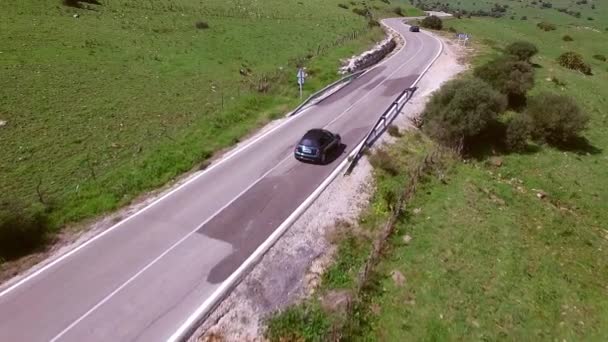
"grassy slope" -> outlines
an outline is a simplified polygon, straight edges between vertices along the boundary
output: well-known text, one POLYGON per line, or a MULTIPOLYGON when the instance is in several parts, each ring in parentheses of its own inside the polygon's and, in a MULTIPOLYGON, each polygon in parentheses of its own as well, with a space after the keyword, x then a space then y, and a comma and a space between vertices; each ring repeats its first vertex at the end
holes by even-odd
MULTIPOLYGON (((286 111, 299 101, 293 79, 296 61, 354 31, 362 32, 357 38, 327 49, 306 62, 313 73, 306 86, 306 94, 337 78, 338 60, 366 48, 383 35, 379 29, 369 31, 365 20, 348 9, 338 8, 339 0, 280 0, 136 1, 108 0, 91 10, 67 8, 58 0, 52 2, 6 0, 0 4, 0 30, 3 36, 0 51, 0 120, 9 121, 0 131, 0 200, 37 202, 36 187, 39 182, 45 198, 56 203, 52 221, 61 224, 105 211, 127 202, 142 191, 159 186, 207 158, 216 150, 231 145, 253 128, 286 111), (263 76, 270 77, 271 93, 261 94, 254 89, 263 76), (205 20, 211 28, 199 31, 193 24, 205 20), (238 72, 244 65, 252 70, 252 76, 243 77, 238 72)), ((392 8, 384 2, 373 0, 378 16, 387 16, 392 8)))
MULTIPOLYGON (((585 134, 588 144, 568 152, 545 146, 534 146, 528 154, 513 154, 501 156, 504 163, 500 168, 490 166, 484 158, 453 164, 447 170, 447 184, 432 177, 419 188, 413 201, 408 205, 406 219, 398 225, 388 250, 363 294, 363 304, 357 306, 344 331, 345 340, 382 341, 513 340, 604 341, 608 339, 608 220, 608 177, 605 169, 608 161, 608 121, 606 111, 608 64, 591 59, 592 54, 608 54, 606 32, 587 29, 589 20, 572 18, 553 10, 522 8, 514 11, 517 16, 527 15, 530 20, 492 19, 477 18, 449 21, 446 25, 474 35, 473 44, 479 52, 472 64, 480 64, 496 55, 507 43, 522 39, 531 41, 539 47, 536 91, 547 90, 570 93, 592 117, 590 128, 585 134), (559 53, 570 50, 580 52, 594 68, 594 75, 590 77, 563 69, 554 62, 559 53), (558 24, 557 31, 541 32, 535 25, 540 19, 558 24), (398 285, 391 276, 396 270, 405 276, 404 284, 398 285), (566 83, 565 88, 545 80, 552 76, 566 83), (570 34, 575 41, 567 43, 561 39, 564 34, 570 34), (408 245, 403 241, 406 233, 414 238, 408 245), (549 196, 542 200, 536 196, 542 190, 549 196)), ((388 151, 393 158, 385 159, 376 170, 377 190, 368 210, 360 219, 361 228, 374 231, 383 224, 388 212, 387 204, 406 182, 408 170, 431 148, 430 142, 409 133, 388 151), (393 177, 381 168, 394 162, 401 173, 393 177)), ((353 280, 369 250, 368 239, 357 234, 341 241, 336 263, 326 272, 320 292, 353 287, 353 280)), ((279 314, 270 321, 270 333, 293 333, 308 336, 324 336, 329 330, 322 320, 332 322, 339 318, 323 312, 314 301, 289 309, 290 315, 279 314), (295 315, 315 329, 298 328, 288 329, 295 315)), ((608 12, 599 3, 593 24, 605 25, 608 12)))
MULTIPOLYGON (((538 18, 558 24, 558 31, 542 32, 535 27, 535 21, 480 19, 455 20, 449 23, 460 31, 472 33, 482 50, 474 64, 485 60, 508 42, 524 38, 538 45, 541 53, 535 60, 540 66, 534 91, 547 90, 569 92, 590 113, 593 122, 585 135, 591 145, 575 151, 562 151, 539 145, 535 153, 503 156, 504 167, 490 168, 484 160, 458 165, 451 169, 447 186, 436 181, 426 184, 409 208, 410 217, 393 240, 392 249, 378 268, 378 290, 369 292, 367 305, 357 330, 362 340, 469 340, 473 339, 542 340, 608 340, 608 214, 608 177, 606 172, 608 144, 608 122, 606 111, 608 64, 593 60, 592 54, 608 54, 607 33, 575 28, 569 25, 586 26, 585 19, 578 21, 555 11, 526 9, 528 18, 538 18), (554 61, 560 53, 569 50, 580 52, 593 65, 594 76, 588 77, 562 69, 554 61), (393 270, 401 271, 407 280, 405 287, 397 287, 389 276, 393 270), (564 90, 547 81, 547 77, 556 77, 567 84, 564 90), (405 247, 399 236, 406 233, 413 236, 413 242, 405 247), (548 200, 538 200, 536 188, 549 193, 548 200), (575 40, 567 44, 560 39, 566 33, 575 40), (421 214, 412 215, 412 208, 421 208, 421 214), (373 314, 369 307, 380 306, 373 314)), ((608 21, 606 8, 598 8, 595 23, 608 21)), ((386 184, 385 176, 380 172, 380 184, 386 184)))

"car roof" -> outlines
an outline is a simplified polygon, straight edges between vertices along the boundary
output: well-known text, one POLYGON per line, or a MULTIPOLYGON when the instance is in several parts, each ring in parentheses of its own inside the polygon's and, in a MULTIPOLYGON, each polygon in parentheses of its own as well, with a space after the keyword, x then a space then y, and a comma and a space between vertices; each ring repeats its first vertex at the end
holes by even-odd
POLYGON ((332 134, 328 131, 323 129, 311 129, 305 133, 300 142, 300 144, 307 145, 316 146, 319 144, 319 140, 323 135, 328 134, 332 134))
POLYGON ((323 129, 312 129, 308 131, 307 131, 304 136, 303 138, 312 138, 312 139, 321 137, 326 134, 332 134, 328 131, 323 129))

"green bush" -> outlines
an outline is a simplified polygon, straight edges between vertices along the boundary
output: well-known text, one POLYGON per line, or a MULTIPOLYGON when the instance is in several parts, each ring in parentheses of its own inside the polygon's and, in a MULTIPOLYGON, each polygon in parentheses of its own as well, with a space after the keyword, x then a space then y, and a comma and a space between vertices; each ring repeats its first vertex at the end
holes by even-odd
POLYGON ((482 80, 475 78, 448 81, 439 91, 433 94, 422 116, 422 129, 433 139, 445 145, 454 146, 462 142, 466 145, 470 139, 482 132, 495 122, 498 116, 506 107, 505 97, 492 88, 489 84, 482 80))
POLYGON ((599 54, 597 54, 593 56, 594 59, 604 62, 607 60, 606 56, 599 54))
POLYGON ((532 136, 536 139, 555 144, 563 144, 567 143, 578 136, 586 127, 589 121, 589 116, 580 109, 575 100, 570 97, 559 94, 544 92, 530 99, 526 113, 531 118, 532 124, 532 136))
POLYGON ((529 62, 532 57, 538 53, 537 47, 533 44, 529 42, 523 41, 518 41, 510 44, 505 48, 505 52, 509 55, 514 56, 521 61, 529 62))
POLYGON ((551 31, 556 30, 556 26, 550 23, 545 22, 541 22, 537 24, 537 27, 544 31, 551 31))
POLYGON ((367 15, 368 17, 368 10, 366 9, 357 8, 353 8, 352 10, 355 14, 366 17, 367 15))
POLYGON ((209 24, 207 22, 203 21, 197 21, 195 25, 196 28, 199 29, 207 29, 209 28, 209 24))
POLYGON ((393 11, 396 15, 401 16, 405 16, 405 15, 402 8, 400 6, 396 6, 398 7, 393 8, 393 11))
POLYGON ((526 114, 516 114, 509 122, 507 126, 506 135, 506 140, 505 142, 509 150, 514 151, 522 151, 526 149, 528 140, 531 138, 532 125, 532 121, 530 117, 526 114))
POLYGON ((437 30, 441 30, 443 27, 443 23, 441 19, 439 17, 432 15, 433 16, 428 16, 423 19, 420 24, 423 27, 430 29, 437 30))
POLYGON ((47 234, 49 227, 48 217, 45 211, 39 208, 29 208, 19 203, 14 203, 2 203, 0 207, 0 258, 10 260, 27 254, 43 246, 47 240, 47 234))
POLYGON ((534 68, 528 63, 509 56, 495 59, 479 67, 474 70, 474 75, 487 82, 491 85, 498 91, 508 96, 508 103, 511 108, 519 108, 525 105, 526 94, 534 85, 534 68))
POLYGON ((319 305, 299 304, 300 305, 291 306, 270 318, 267 323, 267 329, 264 335, 270 341, 322 341, 326 339, 330 329, 330 322, 326 314, 319 305))
POLYGON ((370 163, 374 168, 384 170, 388 175, 395 176, 400 173, 399 168, 394 158, 386 151, 382 149, 378 150, 369 157, 370 163))
POLYGON ((345 9, 348 9, 349 8, 348 5, 341 3, 337 5, 339 6, 338 7, 345 9))
POLYGON ((402 135, 402 134, 397 126, 393 125, 390 125, 387 130, 388 134, 394 137, 401 137, 402 135))
POLYGON ((370 19, 368 22, 368 27, 372 28, 375 27, 379 27, 380 25, 380 24, 377 20, 373 19, 370 19))
POLYGON ((591 75, 591 68, 588 64, 584 62, 583 57, 579 54, 575 52, 566 52, 559 56, 557 60, 560 65, 569 69, 579 71, 587 75, 591 75))
POLYGON ((564 35, 562 38, 563 41, 570 42, 574 40, 570 35, 564 35))

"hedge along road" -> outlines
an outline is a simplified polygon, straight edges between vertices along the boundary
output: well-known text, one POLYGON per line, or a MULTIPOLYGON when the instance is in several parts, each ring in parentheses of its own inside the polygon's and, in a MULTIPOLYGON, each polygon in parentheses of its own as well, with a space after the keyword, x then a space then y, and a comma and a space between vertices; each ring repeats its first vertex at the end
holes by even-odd
POLYGON ((303 204, 362 140, 382 112, 403 89, 411 86, 438 56, 442 49, 441 42, 427 33, 410 33, 400 19, 388 19, 384 23, 403 35, 407 43, 405 47, 380 64, 324 100, 281 124, 147 207, 81 246, 21 280, 0 293, 0 341, 163 341, 169 339, 205 310, 208 299, 217 297, 235 277, 235 272, 257 250, 294 211, 301 211, 303 204), (293 158, 294 145, 307 129, 324 127, 341 135, 347 149, 339 156, 325 166, 300 163, 293 158))

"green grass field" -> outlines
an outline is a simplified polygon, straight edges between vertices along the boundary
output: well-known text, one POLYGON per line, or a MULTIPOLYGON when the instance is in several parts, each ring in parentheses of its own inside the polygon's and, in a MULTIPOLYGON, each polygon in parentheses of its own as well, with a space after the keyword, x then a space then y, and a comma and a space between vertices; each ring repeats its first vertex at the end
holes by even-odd
MULTIPOLYGON (((498 55, 507 44, 517 40, 527 40, 538 46, 540 52, 533 60, 536 65, 536 84, 530 95, 547 90, 572 95, 591 117, 591 123, 584 135, 586 142, 566 150, 534 144, 527 153, 499 155, 503 166, 493 166, 487 156, 447 165, 445 183, 432 176, 418 190, 383 257, 344 330, 344 340, 363 341, 460 341, 483 340, 536 341, 604 341, 608 339, 608 182, 608 116, 606 102, 608 95, 608 63, 592 58, 598 54, 608 55, 608 31, 602 28, 608 21, 608 4, 596 2, 596 11, 590 9, 579 19, 550 9, 520 8, 518 2, 496 1, 511 4, 517 19, 510 19, 511 13, 500 19, 489 18, 453 19, 444 22, 445 27, 472 34, 472 45, 476 52, 471 64, 479 65, 498 55), (564 69, 556 63, 556 58, 565 51, 577 51, 593 68, 592 76, 564 69), (545 32, 535 26, 542 20, 557 25, 557 30, 545 32), (396 270, 405 277, 401 284, 391 277, 396 270), (574 40, 567 43, 561 38, 569 34, 574 40), (402 238, 407 234, 413 238, 408 244, 402 238), (593 22, 585 18, 593 14, 593 22), (561 84, 548 80, 557 78, 561 84)), ((372 233, 381 227, 388 214, 388 204, 406 183, 408 171, 433 145, 426 139, 420 139, 418 134, 408 134, 388 150, 392 166, 400 171, 395 177, 378 167, 375 172, 377 190, 369 207, 360 219, 360 227, 372 233)), ((336 261, 326 273, 320 291, 352 288, 353 280, 369 250, 369 239, 359 234, 341 240, 336 261)), ((271 332, 286 331, 287 318, 297 316, 314 323, 314 332, 296 326, 295 336, 326 336, 332 329, 318 321, 335 322, 338 318, 321 310, 314 299, 311 303, 292 308, 289 317, 278 314, 271 322, 271 332)), ((462 6, 472 5, 473 1, 462 1, 462 6)))
MULTIPOLYGON (((353 8, 364 8, 360 1, 344 2, 346 9, 338 6, 339 0, 269 0, 143 1, 101 0, 101 6, 81 2, 83 8, 65 7, 61 1, 6 0, 0 3, 0 88, 0 119, 7 122, 0 130, 0 203, 22 202, 27 206, 40 201, 53 202, 52 227, 56 227, 113 209, 128 202, 143 191, 155 189, 209 158, 215 151, 232 145, 253 129, 286 112, 299 102, 295 74, 298 62, 307 65, 311 76, 305 87, 305 96, 336 78, 340 59, 364 50, 384 36, 379 28, 368 29, 367 20, 353 12, 353 8)), ((376 18, 394 15, 394 7, 399 4, 409 13, 416 13, 405 2, 367 1, 376 18)))
MULTIPOLYGON (((532 94, 545 90, 570 94, 592 117, 591 123, 585 135, 588 143, 568 151, 536 144, 530 153, 502 155, 504 165, 499 168, 488 165, 487 159, 475 160, 468 164, 457 164, 449 172, 448 185, 433 180, 424 186, 409 207, 409 217, 394 238, 390 252, 378 267, 378 287, 367 294, 367 309, 356 325, 360 340, 400 341, 405 340, 529 340, 603 341, 608 339, 608 209, 608 156, 608 119, 606 101, 608 94, 608 64, 591 57, 597 54, 608 54, 608 32, 587 24, 555 11, 546 10, 526 10, 529 20, 493 19, 478 18, 446 21, 446 25, 473 35, 473 45, 480 53, 472 62, 476 66, 497 54, 506 44, 518 40, 527 40, 537 45, 540 51, 534 62, 538 64, 536 82, 532 94), (593 68, 593 77, 561 68, 555 61, 558 55, 567 51, 578 51, 593 68), (394 269, 402 272, 407 280, 405 286, 397 286, 389 276, 394 269), (535 26, 541 20, 557 24, 557 31, 543 32, 535 26), (407 246, 401 241, 403 234, 410 234, 414 240, 407 246), (561 40, 566 33, 574 39, 571 43, 561 40), (549 82, 550 77, 559 79, 565 86, 549 82), (549 196, 542 200, 536 196, 542 191, 549 196), (413 214, 413 208, 420 208, 420 214, 413 214), (373 313, 369 307, 380 307, 373 313)), ((597 4, 596 23, 606 24, 608 18, 605 4, 597 4)))

